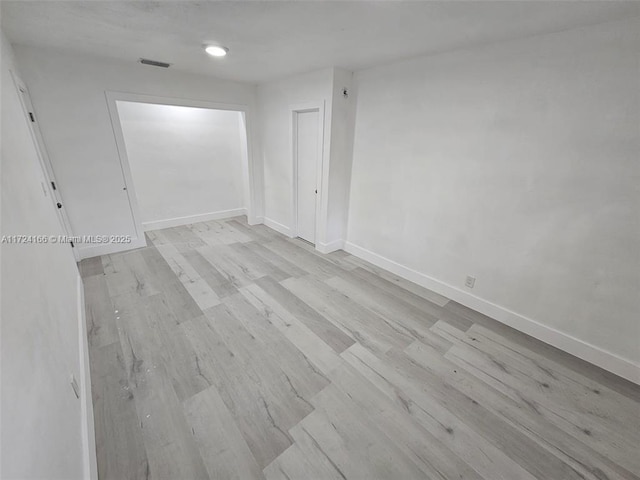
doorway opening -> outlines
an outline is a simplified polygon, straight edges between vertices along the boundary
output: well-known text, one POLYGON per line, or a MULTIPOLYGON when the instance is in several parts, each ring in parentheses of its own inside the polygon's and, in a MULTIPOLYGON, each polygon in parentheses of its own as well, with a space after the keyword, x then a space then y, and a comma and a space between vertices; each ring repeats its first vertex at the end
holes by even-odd
POLYGON ((323 142, 324 124, 324 105, 320 103, 316 103, 292 107, 292 141, 293 163, 293 225, 294 235, 312 244, 316 245, 320 216, 323 142))
POLYGON ((179 100, 108 92, 107 97, 120 157, 123 176, 123 190, 127 191, 132 214, 139 238, 144 238, 144 231, 166 228, 247 214, 250 203, 249 156, 246 110, 243 106, 179 100))

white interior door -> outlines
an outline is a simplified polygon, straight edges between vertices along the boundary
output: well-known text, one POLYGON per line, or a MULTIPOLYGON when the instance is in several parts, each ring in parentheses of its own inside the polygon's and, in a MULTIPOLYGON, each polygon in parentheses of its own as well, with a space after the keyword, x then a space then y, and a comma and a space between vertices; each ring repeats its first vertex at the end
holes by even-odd
MULTIPOLYGON (((37 153, 45 182, 43 189, 45 195, 49 197, 53 203, 64 234, 68 237, 72 236, 71 224, 67 214, 60 190, 55 178, 52 166, 45 147, 43 138, 39 128, 32 102, 25 84, 12 72, 13 80, 18 91, 21 103, 24 110, 37 153)), ((80 260, 78 249, 73 242, 69 242, 76 262, 80 260)))
POLYGON ((320 117, 319 110, 314 110, 296 113, 295 144, 297 163, 297 235, 301 238, 315 244, 316 232, 317 173, 319 150, 319 125, 320 117))

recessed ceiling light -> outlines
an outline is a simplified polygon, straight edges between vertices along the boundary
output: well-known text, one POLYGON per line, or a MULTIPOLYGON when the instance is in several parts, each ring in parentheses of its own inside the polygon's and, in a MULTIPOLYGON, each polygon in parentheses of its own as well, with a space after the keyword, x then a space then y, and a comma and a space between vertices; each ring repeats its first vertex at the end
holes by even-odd
POLYGON ((216 57, 222 57, 226 56, 229 50, 225 47, 213 45, 210 45, 205 47, 205 51, 210 55, 216 57))

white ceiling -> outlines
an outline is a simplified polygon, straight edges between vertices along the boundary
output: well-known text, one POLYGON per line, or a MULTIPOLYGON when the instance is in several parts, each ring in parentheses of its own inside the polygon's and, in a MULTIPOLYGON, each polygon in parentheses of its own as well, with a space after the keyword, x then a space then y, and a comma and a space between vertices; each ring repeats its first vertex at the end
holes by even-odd
POLYGON ((356 70, 406 57, 436 53, 486 43, 551 32, 640 15, 640 2, 594 1, 402 1, 306 2, 122 1, 1 1, 2 28, 12 43, 85 52, 134 62, 143 57, 172 63, 172 68, 229 79, 256 83, 328 66, 336 66, 356 70), (202 43, 220 43, 230 48, 230 54, 224 59, 212 59, 202 51, 202 43))

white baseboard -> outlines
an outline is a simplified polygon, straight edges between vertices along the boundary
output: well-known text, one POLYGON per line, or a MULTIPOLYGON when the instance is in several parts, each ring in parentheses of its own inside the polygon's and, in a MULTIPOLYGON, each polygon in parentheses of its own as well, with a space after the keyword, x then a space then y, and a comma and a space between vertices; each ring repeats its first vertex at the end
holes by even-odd
MULTIPOLYGON (((159 221, 142 223, 144 231, 148 231, 172 227, 205 221, 236 217, 247 214, 245 208, 234 209, 190 216, 180 217, 159 221)), ((117 253, 147 246, 146 239, 143 235, 143 237, 133 238, 130 243, 116 243, 94 244, 78 247, 78 253, 81 259, 117 253)))
POLYGON ((262 216, 255 216, 257 217, 249 218, 248 216, 247 221, 248 225, 264 224, 264 217, 262 216))
POLYGON ((320 251, 322 253, 326 254, 331 253, 338 250, 344 249, 345 243, 343 239, 339 239, 326 243, 319 242, 316 246, 316 250, 320 251))
POLYGON ((477 311, 526 334, 635 383, 640 385, 640 365, 628 359, 622 357, 529 318, 476 296, 384 257, 352 243, 347 241, 344 248, 348 252, 375 265, 477 311))
POLYGON ((293 236, 291 228, 284 225, 280 223, 266 217, 262 217, 262 222, 267 226, 286 236, 291 237, 293 236))
POLYGON ((200 222, 229 218, 242 215, 246 215, 246 208, 237 208, 228 210, 212 212, 200 214, 173 218, 149 222, 143 222, 142 224, 144 231, 148 231, 174 227, 200 222))
POLYGON ((114 243, 94 244, 90 244, 84 247, 79 247, 78 252, 81 259, 89 258, 104 255, 126 251, 147 246, 146 237, 132 239, 131 243, 114 243))
POLYGON ((79 373, 81 412, 81 419, 84 472, 84 478, 88 480, 98 480, 97 462, 95 436, 90 370, 85 312, 84 289, 82 279, 78 274, 77 281, 79 344, 79 373))

